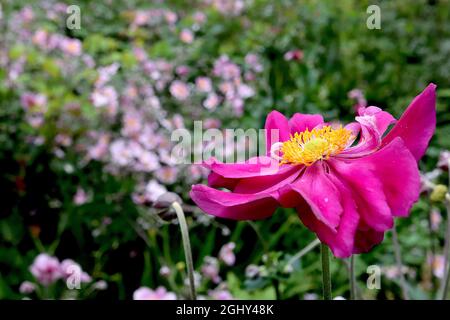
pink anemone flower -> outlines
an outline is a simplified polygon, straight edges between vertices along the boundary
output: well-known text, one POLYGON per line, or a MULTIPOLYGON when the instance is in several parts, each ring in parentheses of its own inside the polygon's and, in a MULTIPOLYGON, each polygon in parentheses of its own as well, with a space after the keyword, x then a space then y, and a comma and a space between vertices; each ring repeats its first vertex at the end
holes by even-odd
POLYGON ((190 193, 192 199, 204 212, 218 217, 239 220, 255 220, 270 217, 278 207, 295 208, 303 224, 315 233, 322 242, 329 246, 336 257, 343 258, 353 254, 367 252, 382 241, 385 232, 394 226, 394 217, 407 217, 413 204, 418 200, 420 189, 418 162, 423 155, 434 132, 436 123, 435 94, 435 85, 431 84, 415 98, 398 121, 391 114, 373 106, 360 108, 354 122, 340 128, 325 123, 321 115, 296 114, 289 120, 277 111, 272 111, 267 117, 265 126, 266 132, 267 155, 248 159, 245 163, 224 164, 213 158, 203 164, 212 171, 208 177, 208 185, 194 185, 190 193), (278 139, 274 139, 274 132, 278 134, 278 139), (230 191, 224 191, 216 188, 224 188, 230 191))

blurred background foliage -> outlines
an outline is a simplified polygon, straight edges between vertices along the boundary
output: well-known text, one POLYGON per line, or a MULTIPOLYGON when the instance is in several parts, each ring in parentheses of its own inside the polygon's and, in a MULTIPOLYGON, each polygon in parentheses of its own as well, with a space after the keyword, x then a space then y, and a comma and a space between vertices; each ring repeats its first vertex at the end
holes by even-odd
MULTIPOLYGON (((397 1, 268 1, 264 0, 228 1, 234 5, 226 11, 212 1, 67 1, 66 5, 77 4, 81 10, 81 29, 69 30, 65 24, 65 2, 5 0, 1 2, 0 37, 0 195, 0 298, 16 299, 24 297, 18 288, 24 280, 34 281, 28 269, 38 252, 46 252, 61 259, 73 258, 97 281, 107 281, 107 290, 93 290, 93 283, 76 292, 78 298, 126 299, 140 286, 156 287, 163 286, 183 297, 186 293, 184 259, 178 225, 157 220, 149 204, 135 201, 133 195, 139 183, 153 178, 153 172, 114 170, 106 159, 86 159, 86 148, 77 148, 96 141, 84 142, 94 129, 120 136, 120 117, 112 120, 94 106, 92 95, 96 88, 100 68, 116 63, 121 66, 110 82, 121 97, 130 83, 144 86, 150 79, 135 48, 141 48, 150 61, 164 60, 172 65, 169 81, 156 91, 161 107, 143 106, 154 109, 149 117, 168 133, 171 127, 164 128, 164 119, 174 122, 174 115, 181 117, 185 126, 191 128, 194 120, 219 119, 221 128, 261 128, 268 112, 275 109, 289 116, 296 112, 323 114, 326 120, 352 121, 356 103, 347 93, 356 88, 362 91, 368 104, 384 108, 398 117, 413 98, 431 82, 438 84, 438 126, 427 155, 419 164, 423 172, 434 172, 440 151, 450 149, 450 2, 445 0, 397 1), (176 100, 167 84, 178 79, 192 85, 198 76, 218 77, 212 71, 218 58, 225 55, 239 67, 253 91, 238 113, 225 100, 214 109, 202 107, 203 96, 191 95, 188 101, 176 100), (38 30, 81 41, 83 55, 42 49, 34 36, 38 30), (30 125, 22 98, 27 91, 46 96, 44 123, 38 126, 30 125), (159 9, 176 14, 176 22, 136 23, 139 12, 159 9), (381 30, 371 30, 366 27, 367 6, 377 3, 381 9, 381 30), (73 201, 79 187, 88 192, 90 200, 80 205, 73 201), (262 67, 251 75, 252 65, 246 58, 249 53, 256 54, 262 67), (61 147, 54 142, 60 132, 71 138, 71 144, 61 147), (193 33, 193 39, 180 40, 180 34, 187 29, 193 33), (188 73, 176 72, 176 66, 188 66, 188 73), (170 276, 161 275, 161 266, 170 268, 170 276), (24 7, 33 12, 29 20, 24 7)), ((270 219, 252 223, 205 219, 187 196, 192 182, 180 171, 175 181, 161 185, 183 196, 188 214, 195 265, 200 274, 206 256, 216 257, 224 243, 235 242, 235 266, 220 265, 221 284, 202 278, 199 293, 207 296, 219 284, 234 297, 256 299, 274 298, 293 299, 313 298, 321 293, 320 253, 316 249, 287 267, 290 257, 314 240, 314 235, 301 225, 294 211, 281 209, 270 219), (256 277, 245 273, 249 265, 259 266, 256 277)), ((440 280, 429 257, 443 254, 444 223, 430 229, 430 213, 437 210, 446 220, 443 204, 430 202, 426 193, 413 209, 410 218, 398 220, 398 230, 410 297, 423 299, 434 298, 440 280)), ((360 295, 369 299, 390 299, 402 297, 389 233, 385 242, 367 254, 356 256, 356 268, 360 295), (380 290, 366 290, 367 265, 379 265, 384 271, 380 290)), ((333 294, 348 298, 349 293, 346 261, 332 259, 333 294)), ((61 287, 52 287, 54 298, 66 295, 61 287)), ((436 180, 446 184, 446 174, 438 174, 436 180)))

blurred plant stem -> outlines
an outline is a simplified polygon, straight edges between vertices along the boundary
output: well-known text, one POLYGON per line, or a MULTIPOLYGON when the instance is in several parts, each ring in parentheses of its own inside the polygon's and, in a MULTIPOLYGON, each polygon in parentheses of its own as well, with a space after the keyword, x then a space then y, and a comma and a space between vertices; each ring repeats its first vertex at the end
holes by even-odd
MULTIPOLYGON (((445 273, 441 285, 441 291, 440 295, 442 300, 446 300, 449 286, 450 270, 449 258, 450 254, 450 192, 447 192, 445 196, 445 203, 447 211, 447 217, 446 215, 447 223, 446 232, 445 236, 444 255, 444 261, 445 273)), ((449 190, 450 188, 450 160, 448 161, 449 175, 449 190)))
POLYGON ((396 225, 395 224, 392 230, 392 235, 396 265, 399 273, 400 281, 400 285, 402 293, 403 299, 405 300, 409 300, 408 288, 407 287, 406 280, 403 273, 402 268, 403 264, 402 263, 401 256, 400 243, 399 245, 398 235, 396 227, 396 225))
POLYGON ((328 246, 323 243, 321 243, 321 254, 323 283, 323 299, 326 300, 332 300, 331 289, 330 265, 329 258, 329 250, 328 246))
POLYGON ((447 294, 449 286, 450 270, 449 258, 450 252, 450 198, 450 194, 446 194, 447 222, 445 238, 444 255, 444 260, 445 272, 441 285, 441 293, 440 291, 441 300, 446 300, 447 298, 447 294))
POLYGON ((352 255, 349 260, 349 265, 348 267, 349 271, 350 291, 350 299, 352 300, 356 300, 357 298, 356 287, 355 270, 355 257, 356 256, 352 255))
POLYGON ((299 259, 300 259, 305 255, 311 251, 320 244, 320 240, 319 239, 315 239, 315 240, 308 244, 308 245, 293 256, 291 258, 286 265, 286 267, 288 267, 292 265, 293 263, 299 259))
POLYGON ((190 286, 190 300, 196 300, 195 284, 194 279, 194 269, 193 264, 192 253, 190 244, 189 233, 184 213, 182 208, 178 202, 173 202, 171 206, 172 206, 176 213, 179 222, 182 235, 182 238, 185 255, 188 275, 190 286))
POLYGON ((277 279, 273 279, 272 282, 275 292, 275 296, 276 300, 281 300, 281 294, 279 286, 279 280, 277 279))
POLYGON ((252 221, 248 221, 248 223, 252 228, 255 232, 263 247, 263 252, 267 254, 269 251, 269 246, 267 242, 263 236, 262 235, 260 231, 258 226, 252 221))

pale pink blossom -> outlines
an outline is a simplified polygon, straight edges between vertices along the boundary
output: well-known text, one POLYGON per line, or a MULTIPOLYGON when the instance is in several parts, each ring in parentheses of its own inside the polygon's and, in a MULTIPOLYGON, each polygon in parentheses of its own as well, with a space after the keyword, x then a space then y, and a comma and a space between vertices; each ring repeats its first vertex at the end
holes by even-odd
POLYGON ((88 195, 83 188, 79 187, 78 187, 73 199, 74 204, 79 206, 85 204, 88 200, 88 195))
POLYGON ((299 61, 303 59, 304 55, 303 51, 298 49, 293 49, 295 50, 291 50, 285 53, 284 58, 287 61, 299 61))
POLYGON ((184 65, 179 66, 175 68, 175 73, 181 77, 183 77, 188 75, 191 69, 188 66, 183 64, 184 65))
POLYGON ((227 290, 219 287, 213 290, 208 291, 208 294, 211 299, 216 300, 233 300, 234 298, 231 293, 227 290))
POLYGON ((23 282, 22 282, 19 288, 19 292, 23 294, 30 294, 34 292, 36 288, 36 285, 33 283, 29 281, 25 281, 23 282))
POLYGON ((72 139, 69 135, 62 133, 60 133, 55 136, 55 143, 65 147, 68 147, 72 145, 72 139))
POLYGON ((236 93, 236 89, 234 84, 233 83, 229 81, 224 81, 226 82, 222 82, 219 86, 220 91, 224 94, 227 99, 231 99, 235 97, 236 93))
POLYGON ((218 119, 210 118, 208 118, 203 121, 203 126, 204 124, 205 129, 215 128, 219 128, 221 125, 221 121, 218 119))
POLYGON ((125 166, 129 165, 132 161, 133 159, 133 155, 128 145, 125 140, 121 139, 119 139, 112 142, 109 148, 111 154, 112 162, 120 166, 125 166))
POLYGON ((216 76, 223 78, 225 80, 231 80, 236 78, 240 78, 241 74, 241 71, 238 65, 237 65, 230 60, 228 56, 224 55, 223 55, 217 59, 214 63, 213 70, 213 74, 216 76))
POLYGON ((142 151, 137 158, 137 162, 135 166, 136 171, 151 172, 159 168, 160 166, 158 157, 153 152, 147 151, 142 149, 142 151))
POLYGON ((66 38, 62 38, 62 40, 59 45, 59 48, 66 54, 73 56, 80 56, 82 52, 82 44, 80 40, 76 39, 66 38))
POLYGON ((60 265, 59 260, 55 257, 50 256, 45 253, 40 253, 35 259, 33 263, 30 267, 30 271, 37 281, 43 285, 48 286, 56 281, 61 278, 60 265))
POLYGON ((118 103, 118 96, 117 92, 114 87, 110 86, 104 86, 106 87, 97 88, 91 95, 91 99, 94 106, 99 108, 111 106, 116 107, 118 103))
POLYGON ((226 15, 233 16, 237 16, 241 14, 245 7, 245 2, 242 0, 213 0, 213 4, 214 6, 221 14, 226 15))
POLYGON ((435 256, 431 258, 431 265, 434 276, 440 279, 441 279, 444 277, 445 269, 445 259, 443 255, 435 255, 435 256))
POLYGON ((134 111, 129 111, 124 114, 123 119, 123 123, 122 134, 126 136, 133 136, 139 133, 142 128, 143 125, 141 119, 142 121, 142 115, 134 111))
POLYGON ((196 80, 196 89, 200 92, 204 93, 208 93, 212 91, 212 82, 210 78, 206 77, 197 77, 196 80))
POLYGON ((38 29, 34 34, 32 40, 34 44, 38 46, 42 49, 46 49, 47 48, 48 40, 49 40, 47 31, 42 29, 38 29))
POLYGON ((232 110, 233 108, 233 113, 237 116, 242 116, 244 109, 244 101, 240 98, 234 98, 231 102, 232 110))
POLYGON ((176 167, 164 166, 166 167, 162 167, 156 171, 155 175, 158 180, 165 184, 172 184, 176 182, 178 173, 178 169, 176 167))
POLYGON ((172 25, 176 23, 178 18, 176 13, 172 11, 166 11, 164 15, 166 22, 170 25, 172 25))
POLYGON ((169 89, 172 96, 176 99, 182 101, 186 100, 189 96, 190 94, 190 90, 187 84, 181 81, 177 80, 176 80, 171 83, 171 84, 169 89))
POLYGON ((139 62, 144 62, 147 58, 147 54, 143 48, 139 47, 134 47, 133 50, 134 55, 139 62))
POLYGON ((83 271, 80 265, 71 259, 66 259, 61 262, 60 267, 60 271, 63 279, 67 279, 72 276, 79 276, 80 282, 83 283, 88 283, 92 281, 92 279, 90 275, 83 271))
POLYGON ((98 71, 98 76, 95 82, 95 86, 98 88, 103 86, 112 79, 112 78, 117 72, 120 67, 119 63, 116 62, 109 65, 102 67, 98 68, 97 73, 98 71))
POLYGON ((38 128, 42 126, 44 123, 44 119, 45 121, 44 115, 41 113, 32 113, 26 116, 26 120, 30 125, 30 126, 34 128, 38 128))
POLYGON ((161 286, 154 290, 153 290, 147 287, 141 287, 134 292, 133 295, 133 300, 176 300, 176 294, 172 292, 167 291, 167 289, 161 286))
POLYGON ((149 22, 150 18, 149 12, 140 10, 134 12, 134 18, 132 24, 137 26, 141 26, 146 24, 149 22))
POLYGON ((105 133, 99 133, 101 134, 96 134, 96 138, 97 142, 95 145, 89 147, 88 152, 88 158, 90 159, 99 160, 106 156, 109 146, 110 138, 109 134, 105 133))
POLYGON ((450 151, 448 150, 444 150, 442 151, 441 151, 437 165, 438 168, 445 170, 449 170, 450 156, 450 151))
POLYGON ((179 114, 175 114, 172 119, 173 126, 177 129, 180 129, 185 128, 184 121, 184 117, 179 114))
POLYGON ((190 29, 186 29, 186 28, 182 30, 180 34, 180 40, 185 43, 187 44, 191 44, 192 43, 194 39, 194 35, 192 31, 190 29))
POLYGON ((160 268, 159 273, 162 277, 168 277, 171 273, 171 269, 166 265, 165 265, 160 268))
POLYGON ((31 6, 26 6, 22 8, 22 9, 19 13, 20 18, 26 23, 27 23, 31 22, 34 18, 34 12, 31 6))
POLYGON ((213 110, 217 108, 217 107, 220 103, 220 99, 218 95, 215 93, 209 93, 207 97, 203 102, 203 106, 207 109, 209 110, 213 110))
POLYGON ((30 92, 26 92, 21 95, 21 103, 23 107, 26 111, 41 112, 46 112, 47 108, 47 98, 44 94, 30 92))
POLYGON ((222 246, 222 247, 219 252, 219 257, 226 265, 231 266, 235 264, 236 258, 234 252, 235 247, 235 243, 234 242, 230 242, 222 246))
POLYGON ((167 190, 164 186, 160 184, 155 180, 150 180, 146 186, 145 188, 145 192, 144 194, 146 199, 151 202, 155 202, 161 195, 167 192, 167 190))
POLYGON ((204 278, 208 279, 214 282, 214 283, 218 283, 222 280, 221 279, 219 275, 219 263, 217 259, 213 257, 207 256, 204 259, 203 264, 201 268, 202 276, 203 274, 204 278))
POLYGON ((205 23, 207 18, 205 14, 206 13, 204 13, 200 11, 196 11, 193 15, 193 18, 195 22, 197 25, 201 25, 205 23))
POLYGON ((252 97, 254 94, 254 89, 249 86, 245 84, 240 84, 237 88, 237 94, 238 94, 240 98, 245 99, 252 97))
POLYGON ((433 208, 430 213, 430 220, 431 228, 433 231, 437 231, 442 221, 442 216, 437 208, 433 208))
POLYGON ((253 53, 250 53, 245 56, 245 61, 246 63, 254 72, 259 73, 263 71, 263 67, 259 60, 259 56, 253 53))

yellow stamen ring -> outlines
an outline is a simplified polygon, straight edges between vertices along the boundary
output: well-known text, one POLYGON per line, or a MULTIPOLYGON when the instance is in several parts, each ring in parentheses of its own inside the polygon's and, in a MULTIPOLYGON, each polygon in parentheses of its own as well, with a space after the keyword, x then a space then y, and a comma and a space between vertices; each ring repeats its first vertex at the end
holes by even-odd
POLYGON ((308 167, 318 160, 324 160, 329 159, 330 156, 339 154, 347 147, 348 143, 352 137, 352 132, 349 130, 341 127, 334 129, 330 126, 325 126, 319 129, 307 130, 300 133, 296 133, 290 136, 290 139, 282 143, 278 150, 282 153, 280 164, 302 164, 308 167))

